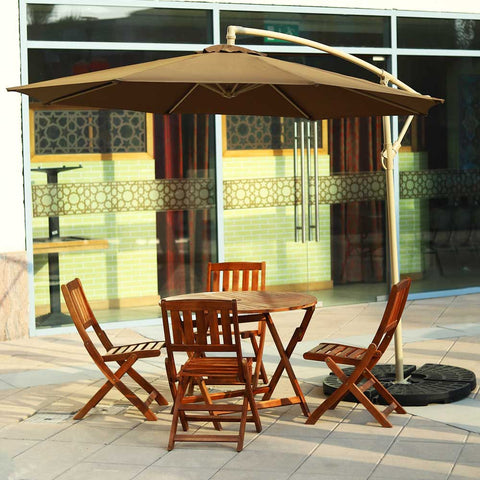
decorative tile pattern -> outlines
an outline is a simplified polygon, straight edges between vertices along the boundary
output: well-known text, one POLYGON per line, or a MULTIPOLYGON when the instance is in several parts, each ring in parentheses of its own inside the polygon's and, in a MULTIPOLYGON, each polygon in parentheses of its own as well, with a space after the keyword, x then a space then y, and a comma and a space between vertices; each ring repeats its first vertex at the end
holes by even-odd
MULTIPOLYGON (((301 201, 300 180, 292 177, 284 178, 266 178, 224 181, 224 209, 251 208, 256 208, 293 205, 301 201)), ((344 203, 354 201, 360 201, 370 199, 383 199, 385 195, 385 181, 383 171, 369 174, 359 174, 324 176, 319 177, 319 204, 325 204, 344 203)), ((314 190, 314 178, 310 177, 310 193, 314 190)), ((315 201, 312 192, 310 202, 315 201)))
POLYGON ((96 110, 58 110, 36 110, 34 113, 35 155, 51 155, 97 153, 143 152, 147 150, 146 131, 146 113, 121 110, 110 111, 96 110))
POLYGON ((33 213, 35 217, 48 216, 73 215, 94 213, 145 211, 189 210, 214 208, 215 202, 214 180, 206 179, 175 179, 171 180, 159 180, 123 182, 107 182, 76 184, 71 183, 34 185, 32 189, 33 201, 33 213))
MULTIPOLYGON (((295 119, 284 117, 254 116, 243 115, 227 115, 226 120, 225 131, 226 151, 248 151, 292 149, 294 142, 294 127, 295 119)), ((318 147, 322 149, 323 135, 322 129, 326 127, 326 122, 311 122, 313 135, 313 125, 317 125, 318 147)))
POLYGON ((468 196, 480 195, 480 170, 438 170, 410 171, 400 172, 400 198, 434 198, 468 196))
POLYGON ((265 117, 244 115, 230 115, 226 117, 227 126, 226 130, 228 150, 262 150, 290 148, 293 144, 293 128, 294 118, 265 117))
MULTIPOLYGON (((114 212, 184 210, 207 209, 215 207, 214 181, 210 179, 171 179, 167 180, 133 181, 73 184, 46 184, 32 186, 34 211, 34 217, 114 212)), ((300 180, 292 177, 224 180, 224 206, 225 210, 285 206, 293 205, 301 201, 300 180)), ((480 195, 480 171, 431 170, 400 172, 400 198, 408 199, 433 198, 480 195)), ((332 204, 371 200, 384 200, 386 193, 384 171, 377 172, 335 175, 318 177, 319 187, 319 204, 328 205, 332 204)), ((310 191, 313 192, 314 179, 310 177, 310 191)), ((312 194, 309 201, 313 203, 314 199, 312 194)))

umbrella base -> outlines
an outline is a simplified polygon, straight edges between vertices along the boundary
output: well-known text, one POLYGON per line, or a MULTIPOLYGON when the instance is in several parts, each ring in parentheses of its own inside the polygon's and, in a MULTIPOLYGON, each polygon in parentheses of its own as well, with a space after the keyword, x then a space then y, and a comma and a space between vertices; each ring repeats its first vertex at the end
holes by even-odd
MULTIPOLYGON (((395 383, 395 365, 377 365, 371 370, 380 381, 399 402, 403 406, 425 406, 431 403, 450 403, 466 398, 476 386, 475 374, 467 369, 447 365, 433 364, 426 364, 417 369, 414 365, 404 365, 404 375, 407 380, 403 383, 395 383)), ((339 387, 342 382, 332 373, 324 379, 323 388, 325 394, 329 395, 339 387)), ((384 404, 383 398, 379 396, 376 390, 372 388, 363 392, 374 404, 384 404)), ((342 398, 345 401, 358 402, 351 393, 342 398)), ((342 370, 348 375, 354 370, 351 366, 342 370)))
POLYGON ((35 321, 38 327, 50 327, 55 326, 64 325, 68 326, 73 324, 72 320, 70 316, 61 312, 53 312, 36 317, 35 321))

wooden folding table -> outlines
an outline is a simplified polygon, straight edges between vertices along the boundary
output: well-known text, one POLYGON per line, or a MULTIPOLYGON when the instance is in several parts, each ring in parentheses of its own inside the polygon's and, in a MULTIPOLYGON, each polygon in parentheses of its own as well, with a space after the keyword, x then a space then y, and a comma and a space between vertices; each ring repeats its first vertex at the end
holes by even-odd
MULTIPOLYGON (((206 292, 181 295, 166 298, 169 300, 192 299, 206 298, 211 299, 236 299, 240 323, 249 322, 249 315, 262 314, 264 318, 280 357, 280 361, 268 384, 264 386, 257 386, 254 391, 256 395, 264 393, 262 399, 257 402, 258 408, 268 408, 287 405, 300 404, 303 413, 307 418, 310 413, 305 398, 290 362, 290 358, 298 342, 302 340, 314 312, 317 300, 314 296, 295 292, 243 291, 233 292, 206 292), (295 329, 286 347, 285 348, 270 313, 290 311, 291 310, 304 310, 304 314, 299 325, 295 329), (291 397, 281 398, 272 398, 275 389, 284 370, 286 371, 295 394, 291 397)), ((258 317, 253 317, 258 323, 258 317)), ((211 394, 213 400, 216 394, 211 394)))

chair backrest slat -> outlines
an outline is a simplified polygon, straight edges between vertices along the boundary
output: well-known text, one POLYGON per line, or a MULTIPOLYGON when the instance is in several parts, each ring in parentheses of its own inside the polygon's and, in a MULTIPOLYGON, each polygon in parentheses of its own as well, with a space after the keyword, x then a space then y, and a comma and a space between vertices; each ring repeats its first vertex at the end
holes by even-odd
POLYGON ((198 354, 212 352, 235 353, 240 363, 242 357, 236 300, 213 300, 209 299, 187 300, 172 300, 162 299, 161 303, 163 323, 165 334, 165 343, 167 354, 174 364, 174 353, 180 351, 198 354))
POLYGON ((387 348, 392 338, 400 320, 405 307, 411 283, 411 279, 407 278, 392 286, 388 301, 380 325, 372 341, 383 354, 387 348))
POLYGON ((221 262, 219 263, 209 263, 207 274, 207 291, 234 291, 265 290, 266 280, 266 262, 221 262))

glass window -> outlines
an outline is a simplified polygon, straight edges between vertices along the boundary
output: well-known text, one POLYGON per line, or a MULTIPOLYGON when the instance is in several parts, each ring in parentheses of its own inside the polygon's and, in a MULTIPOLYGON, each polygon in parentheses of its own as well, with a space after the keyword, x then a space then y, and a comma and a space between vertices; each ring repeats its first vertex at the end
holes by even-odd
POLYGON ((138 63, 145 62, 193 53, 189 52, 129 51, 84 50, 39 49, 33 49, 29 51, 28 59, 29 71, 29 82, 31 83, 50 79, 65 76, 88 72, 138 63))
POLYGON ((415 278, 413 291, 433 291, 476 286, 480 284, 480 271, 478 258, 480 231, 480 58, 401 56, 398 61, 399 78, 420 92, 445 99, 445 104, 434 107, 424 119, 412 131, 412 135, 417 135, 415 151, 400 150, 400 248, 402 275, 409 275, 415 278))
MULTIPOLYGON (((34 163, 31 174, 32 183, 34 278, 36 326, 40 328, 71 324, 61 297, 60 284, 77 277, 81 279, 93 309, 101 321, 134 320, 159 317, 158 297, 203 290, 206 283, 207 262, 217 260, 214 115, 156 115, 128 111, 40 107, 32 102, 31 109, 34 163)), ((84 71, 104 67, 151 60, 163 56, 158 52, 63 50, 36 50, 29 51, 29 72, 32 81, 70 74, 80 68, 84 71)))
POLYGON ((401 18, 398 18, 397 28, 398 34, 398 47, 403 48, 451 49, 480 49, 480 21, 468 19, 450 19, 428 18, 401 18))
POLYGON ((211 12, 207 10, 179 9, 165 9, 138 7, 34 4, 27 6, 27 19, 28 23, 27 34, 29 40, 76 41, 107 42, 147 42, 170 43, 212 43, 212 25, 211 12))
MULTIPOLYGON (((290 13, 225 11, 220 14, 221 23, 220 30, 221 35, 226 35, 228 25, 239 25, 279 32, 298 36, 330 45, 341 46, 376 47, 385 47, 390 46, 390 22, 388 17, 372 16, 333 15, 290 13)), ((282 43, 277 40, 252 36, 239 36, 237 44, 269 44, 282 43)))

